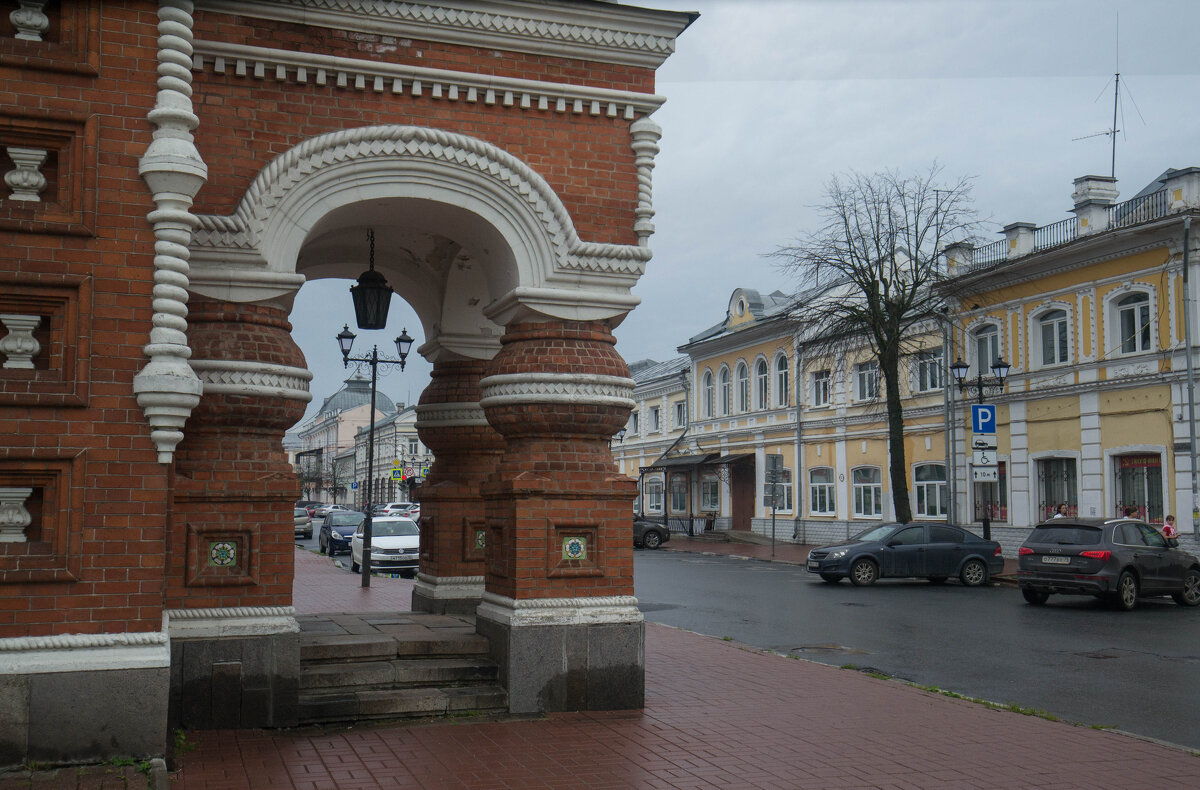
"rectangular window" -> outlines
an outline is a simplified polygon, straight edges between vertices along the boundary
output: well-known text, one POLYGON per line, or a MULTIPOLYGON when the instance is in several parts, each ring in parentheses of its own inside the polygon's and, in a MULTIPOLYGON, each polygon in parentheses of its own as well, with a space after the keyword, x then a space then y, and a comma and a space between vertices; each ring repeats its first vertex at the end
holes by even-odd
POLYGON ((675 427, 683 427, 686 423, 686 419, 685 402, 681 401, 674 404, 675 418, 675 427))
POLYGON ((1043 315, 1039 322, 1042 339, 1042 365, 1048 365, 1061 364, 1067 362, 1068 347, 1068 329, 1066 312, 1062 310, 1055 310, 1043 315))
POLYGON ((656 479, 646 481, 645 486, 646 512, 661 514, 663 509, 663 484, 661 480, 656 479))
POLYGON ((830 402, 830 386, 831 374, 829 370, 823 370, 812 373, 813 391, 813 398, 812 402, 814 407, 827 406, 830 402))
POLYGON ((418 454, 419 447, 419 443, 417 438, 409 438, 408 441, 409 454, 414 455, 418 454))
POLYGON ((918 356, 917 386, 918 392, 925 392, 943 389, 943 350, 939 348, 934 350, 920 352, 918 356))
POLYGON ((629 432, 635 436, 639 434, 639 414, 635 410, 630 417, 630 427, 629 432))
POLYGON ((1067 516, 1075 517, 1078 513, 1076 462, 1074 458, 1050 458, 1037 460, 1039 521, 1054 517, 1059 505, 1067 504, 1067 516))
POLYGON ((877 517, 882 515, 882 498, 881 471, 875 467, 865 467, 852 470, 852 482, 854 505, 854 516, 859 517, 877 517))
POLYGON ((874 400, 878 397, 879 369, 877 360, 856 365, 856 377, 857 381, 856 394, 856 399, 860 401, 874 400))
POLYGON ((660 431, 660 407, 655 406, 650 408, 650 430, 656 432, 660 431))
POLYGON ((700 506, 702 511, 718 511, 720 502, 719 495, 719 483, 716 474, 706 474, 701 477, 700 486, 700 493, 701 501, 700 506))
POLYGON ((671 512, 676 514, 688 512, 687 499, 688 475, 684 474, 671 475, 670 482, 670 502, 671 512))
POLYGON ((830 515, 836 513, 836 503, 833 470, 828 468, 818 468, 810 471, 810 514, 830 515))
POLYGON ((945 464, 926 464, 916 467, 914 475, 914 483, 916 502, 916 515, 920 517, 935 518, 945 518, 948 512, 948 488, 945 464))

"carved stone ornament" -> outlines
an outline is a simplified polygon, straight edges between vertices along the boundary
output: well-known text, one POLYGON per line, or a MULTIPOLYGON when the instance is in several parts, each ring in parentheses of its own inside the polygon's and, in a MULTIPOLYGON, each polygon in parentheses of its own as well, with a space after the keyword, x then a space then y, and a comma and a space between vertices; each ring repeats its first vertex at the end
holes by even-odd
POLYGON ((43 10, 47 0, 19 0, 19 8, 11 12, 9 16, 10 21, 17 30, 15 38, 22 40, 35 41, 42 41, 45 33, 49 30, 50 20, 43 10))
POLYGON ((0 341, 0 353, 7 357, 2 367, 6 369, 34 369, 33 357, 39 353, 41 346, 32 334, 41 320, 39 316, 23 314, 0 314, 0 321, 9 332, 0 341))
POLYGON ((11 542, 26 542, 24 531, 32 522, 32 516, 25 507, 25 502, 32 494, 33 488, 21 488, 5 487, 0 489, 0 543, 11 542))
POLYGON ((9 199, 16 201, 41 201, 40 194, 47 187, 47 180, 39 169, 47 157, 47 151, 43 149, 9 146, 6 151, 17 168, 5 174, 4 181, 12 191, 9 199))

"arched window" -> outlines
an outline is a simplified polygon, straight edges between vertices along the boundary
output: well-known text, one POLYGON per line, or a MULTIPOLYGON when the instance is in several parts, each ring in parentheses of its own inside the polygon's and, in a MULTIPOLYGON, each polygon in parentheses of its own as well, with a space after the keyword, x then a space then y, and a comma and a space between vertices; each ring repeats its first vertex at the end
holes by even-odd
POLYGON ((729 370, 726 368, 722 368, 719 375, 720 403, 721 416, 726 416, 731 413, 732 401, 732 390, 729 370))
POLYGON ((990 374, 990 369, 993 364, 1000 356, 1000 345, 999 330, 996 325, 987 325, 980 328, 973 333, 972 337, 975 354, 976 374, 981 373, 986 376, 990 374))
POLYGON ((914 484, 916 499, 916 515, 923 517, 946 517, 948 510, 948 490, 945 464, 924 464, 915 467, 914 474, 914 484))
POLYGON ((760 410, 764 410, 768 408, 768 391, 769 371, 767 361, 760 359, 756 365, 756 408, 760 410))
POLYGON ((1121 342, 1121 354, 1148 352, 1151 348, 1151 325, 1148 293, 1138 292, 1124 297, 1117 302, 1117 316, 1121 342))
POLYGON ((790 389, 789 366, 787 355, 782 355, 777 358, 776 365, 777 384, 776 389, 776 402, 777 406, 784 407, 788 406, 790 402, 790 389))
POLYGON ((1039 317, 1038 321, 1042 353, 1042 365, 1049 365, 1062 364, 1068 362, 1068 323, 1066 311, 1059 309, 1046 312, 1039 317))
POLYGON ((736 371, 737 387, 737 408, 738 412, 743 413, 748 412, 750 408, 750 384, 747 364, 743 362, 738 364, 736 371))
POLYGON ((852 483, 854 507, 854 516, 859 517, 877 517, 882 515, 882 495, 881 472, 878 467, 860 467, 852 470, 852 483))
POLYGON ((714 388, 713 375, 710 370, 706 370, 702 380, 702 413, 705 418, 712 418, 714 415, 714 388))

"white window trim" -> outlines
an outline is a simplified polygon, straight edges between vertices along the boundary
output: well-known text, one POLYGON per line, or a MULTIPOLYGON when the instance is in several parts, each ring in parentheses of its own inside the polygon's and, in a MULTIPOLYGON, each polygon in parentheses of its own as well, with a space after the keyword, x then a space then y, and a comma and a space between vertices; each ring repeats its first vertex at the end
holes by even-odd
POLYGON ((881 377, 880 367, 878 361, 870 360, 855 364, 854 369, 854 391, 855 401, 859 403, 873 402, 879 400, 881 377), (874 376, 874 396, 863 397, 862 377, 869 369, 873 369, 874 376))
POLYGON ((836 516, 837 510, 837 474, 835 468, 827 466, 818 466, 807 469, 808 475, 808 498, 807 505, 809 514, 815 516, 836 516), (812 506, 812 493, 817 485, 828 489, 830 493, 827 499, 831 509, 827 510, 815 510, 812 506), (828 483, 814 484, 812 480, 813 472, 827 470, 831 473, 832 480, 828 483))
POLYGON ((1158 349, 1159 328, 1158 321, 1157 289, 1153 285, 1144 283, 1130 283, 1114 289, 1104 296, 1105 345, 1103 352, 1106 359, 1125 359, 1155 353, 1158 349), (1148 298, 1147 306, 1149 311, 1150 331, 1150 349, 1126 352, 1122 351, 1122 339, 1117 302, 1129 296, 1140 293, 1146 294, 1148 298))
POLYGON ((811 384, 810 402, 811 408, 820 409, 828 408, 832 406, 833 396, 833 373, 831 369, 824 369, 813 371, 810 376, 811 384), (826 388, 826 400, 822 403, 818 404, 816 400, 817 388, 817 378, 819 374, 825 374, 826 388))
POLYGON ((734 387, 732 371, 727 365, 722 365, 718 372, 716 379, 717 399, 717 412, 719 416, 726 417, 733 414, 734 400, 733 385, 734 387))
POLYGON ((849 474, 851 503, 853 517, 859 519, 882 520, 884 512, 883 481, 882 469, 878 466, 866 465, 861 465, 852 468, 849 474), (859 488, 879 488, 879 502, 880 508, 878 513, 864 513, 859 510, 859 498, 857 494, 859 488), (878 473, 878 482, 869 484, 854 483, 854 472, 861 469, 871 469, 878 473))
POLYGON ((771 409, 770 389, 771 375, 771 365, 764 355, 760 355, 753 360, 750 372, 751 378, 751 401, 752 409, 759 411, 771 409), (765 367, 765 376, 760 380, 758 369, 760 365, 765 367))
POLYGON ((912 486, 911 495, 912 501, 911 505, 914 518, 937 520, 946 520, 949 515, 949 508, 950 504, 948 471, 944 461, 923 461, 911 464, 912 486), (946 492, 947 513, 938 514, 926 514, 918 512, 918 503, 917 490, 918 486, 935 486, 938 485, 944 487, 946 492), (944 478, 942 481, 917 481, 917 469, 926 466, 942 466, 944 478))
POLYGON ((716 378, 713 372, 710 368, 706 368, 704 374, 701 378, 702 385, 701 402, 701 411, 703 419, 711 419, 715 417, 716 413, 716 378))
POLYGON ((927 349, 917 352, 914 368, 916 386, 914 389, 916 394, 925 394, 943 391, 946 377, 946 359, 944 346, 936 349, 927 349), (941 383, 938 387, 924 388, 921 373, 922 362, 928 364, 930 360, 922 358, 922 355, 929 355, 938 352, 938 378, 941 383))
POLYGON ((733 379, 733 413, 742 414, 750 412, 753 407, 753 386, 750 366, 742 359, 735 364, 733 379))
MULTIPOLYGON (((1072 365, 1079 357, 1074 305, 1067 302, 1055 300, 1041 303, 1027 312, 1027 334, 1029 338, 1026 368, 1030 371, 1056 369, 1072 365), (1067 327, 1067 340, 1066 359, 1060 362, 1044 363, 1043 356, 1042 320, 1047 314, 1057 310, 1065 311, 1067 327)), ((1001 345, 1004 337, 1000 337, 1001 345)))
MULTIPOLYGON (((995 319, 977 321, 968 327, 965 335, 966 341, 966 361, 969 366, 968 377, 975 377, 980 370, 980 363, 977 350, 977 334, 989 328, 995 328, 997 337, 996 352, 998 358, 1005 358, 1005 335, 1003 323, 995 319)), ((995 360, 989 360, 984 363, 982 371, 985 376, 992 374, 990 368, 995 360)), ((1017 366, 1009 359, 1011 365, 1017 366)))
POLYGON ((781 352, 776 355, 771 371, 775 378, 776 389, 775 400, 776 407, 785 408, 789 406, 793 379, 790 361, 786 354, 781 352), (779 366, 781 359, 785 365, 782 374, 785 378, 782 384, 780 380, 781 373, 779 366))

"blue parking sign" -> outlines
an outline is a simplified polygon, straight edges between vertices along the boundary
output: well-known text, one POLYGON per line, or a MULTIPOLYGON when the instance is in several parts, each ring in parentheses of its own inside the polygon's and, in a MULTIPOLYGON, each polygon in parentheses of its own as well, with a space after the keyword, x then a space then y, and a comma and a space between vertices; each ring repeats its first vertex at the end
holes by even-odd
POLYGON ((971 409, 973 432, 979 434, 994 434, 996 431, 996 409, 995 405, 987 404, 972 404, 971 409))

